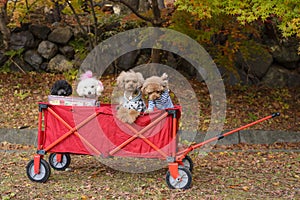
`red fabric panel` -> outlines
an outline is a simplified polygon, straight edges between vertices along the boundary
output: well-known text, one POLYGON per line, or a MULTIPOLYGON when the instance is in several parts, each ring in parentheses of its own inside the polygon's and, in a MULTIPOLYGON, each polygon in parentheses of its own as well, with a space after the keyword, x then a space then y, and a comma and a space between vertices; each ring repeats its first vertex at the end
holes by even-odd
MULTIPOLYGON (((97 154, 93 148, 86 144, 86 140, 91 145, 105 156, 109 155, 109 152, 116 148, 136 134, 135 132, 131 130, 124 124, 115 118, 115 106, 108 104, 101 104, 101 107, 93 107, 50 105, 48 106, 71 127, 78 126, 78 132, 85 140, 84 142, 78 137, 76 135, 72 134, 51 149, 52 152, 67 152, 77 154, 88 154, 92 155, 97 154), (97 117, 87 120, 91 116, 97 114, 97 117), (82 122, 86 121, 86 123, 82 126, 82 122)), ((161 120, 147 131, 142 134, 145 137, 159 149, 168 155, 175 151, 176 138, 172 138, 172 115, 168 115, 165 119, 161 120)), ((113 156, 124 156, 150 158, 157 158, 163 156, 154 149, 141 138, 137 137, 126 145, 121 150, 116 152, 113 156)), ((69 132, 69 129, 46 109, 44 110, 45 128, 44 148, 50 145, 61 136, 69 132)), ((166 111, 156 111, 152 113, 140 116, 132 126, 137 132, 142 130, 156 119, 162 115, 166 111)), ((179 120, 181 107, 177 107, 174 109, 179 111, 177 117, 179 120)))
MULTIPOLYGON (((53 116, 48 110, 44 110, 45 136, 44 141, 44 145, 43 143, 44 148, 48 147, 49 145, 53 143, 62 136, 70 131, 70 129, 63 125, 63 123, 58 119, 53 116)), ((49 151, 54 152, 68 152, 76 154, 90 154, 82 143, 80 139, 76 136, 72 134, 66 138, 56 145, 49 151)), ((66 106, 48 106, 57 114, 69 125, 73 128, 75 125, 72 114, 72 107, 66 106)))

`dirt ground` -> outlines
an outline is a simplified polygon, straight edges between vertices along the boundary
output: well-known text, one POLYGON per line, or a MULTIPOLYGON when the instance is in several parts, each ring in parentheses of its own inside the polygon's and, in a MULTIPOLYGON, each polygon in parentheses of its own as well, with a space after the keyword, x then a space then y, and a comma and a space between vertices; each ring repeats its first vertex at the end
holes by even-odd
MULTIPOLYGON (((250 145, 245 144, 226 146, 217 146, 208 153, 200 151, 193 152, 190 156, 193 160, 194 166, 192 174, 192 185, 190 189, 184 190, 176 190, 168 188, 165 180, 166 173, 168 169, 164 168, 146 173, 128 173, 116 170, 103 164, 93 156, 71 155, 71 163, 70 168, 66 171, 56 171, 52 168, 50 177, 46 183, 37 183, 30 181, 26 175, 26 165, 33 157, 35 150, 32 146, 15 145, 6 143, 1 143, 0 153, 1 161, 0 167, 1 171, 0 178, 1 185, 0 190, 0 196, 2 200, 11 199, 126 199, 221 199, 300 199, 300 184, 299 180, 300 176, 300 151, 299 144, 250 145)), ((128 159, 125 159, 124 166, 128 159)), ((44 157, 47 161, 48 156, 44 157)), ((139 161, 136 163, 143 163, 139 161)))
MULTIPOLYGON (((15 145, 3 141, 0 145, 0 196, 2 200, 17 199, 122 199, 214 199, 300 199, 300 143, 293 144, 279 143, 268 145, 250 145, 244 144, 225 146, 216 146, 208 152, 202 150, 194 151, 190 154, 194 164, 191 188, 186 190, 170 190, 166 184, 165 177, 168 170, 166 166, 160 169, 146 173, 129 173, 117 170, 112 166, 107 166, 92 156, 71 155, 72 161, 69 169, 65 171, 56 171, 52 168, 49 180, 45 183, 37 183, 30 181, 26 175, 26 165, 32 160, 36 150, 34 146, 15 145)), ((227 114, 223 129, 230 129, 235 128, 275 112, 280 112, 281 116, 257 125, 252 129, 273 130, 300 131, 300 108, 299 89, 281 88, 273 89, 256 86, 238 86, 234 87, 226 87, 227 114)), ((54 81, 65 77, 61 75, 30 73, 25 75, 19 73, 9 74, 0 73, 0 119, 1 127, 12 128, 36 128, 38 115, 37 102, 47 101, 47 96, 54 81)), ((211 111, 209 94, 207 88, 201 83, 189 80, 199 98, 201 113, 198 117, 202 125, 197 130, 207 130, 210 120, 211 111)), ((115 76, 106 76, 102 81, 107 88, 101 97, 103 102, 110 102, 111 92, 115 85, 115 76)), ((129 163, 129 159, 124 159, 122 163, 125 168, 129 163)), ((141 167, 148 167, 139 160, 135 163, 141 167)), ((188 127, 188 123, 183 123, 179 126, 184 129, 188 127)), ((49 155, 45 155, 46 162, 49 155)))

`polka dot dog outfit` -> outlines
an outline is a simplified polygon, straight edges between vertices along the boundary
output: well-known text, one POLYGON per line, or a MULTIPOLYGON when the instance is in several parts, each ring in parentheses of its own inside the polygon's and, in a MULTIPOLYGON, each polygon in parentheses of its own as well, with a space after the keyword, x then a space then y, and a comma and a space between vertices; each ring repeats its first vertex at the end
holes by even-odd
POLYGON ((140 112, 144 112, 146 110, 146 106, 142 98, 141 92, 139 91, 138 90, 138 95, 136 97, 132 98, 130 98, 128 99, 124 93, 124 98, 123 107, 127 108, 128 109, 132 109, 136 110, 140 112))

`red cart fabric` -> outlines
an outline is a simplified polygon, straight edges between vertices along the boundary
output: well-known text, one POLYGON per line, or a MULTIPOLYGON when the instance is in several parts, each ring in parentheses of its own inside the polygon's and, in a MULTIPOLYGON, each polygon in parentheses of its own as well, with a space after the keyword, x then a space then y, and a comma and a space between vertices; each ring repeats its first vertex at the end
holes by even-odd
MULTIPOLYGON (((65 106, 48 104, 48 108, 54 111, 59 117, 54 116, 48 109, 44 109, 44 131, 41 145, 45 148, 53 143, 59 138, 70 131, 70 127, 73 128, 79 125, 93 115, 97 113, 97 116, 89 121, 84 125, 76 130, 78 133, 84 140, 74 134, 69 135, 69 136, 50 149, 50 152, 97 155, 95 149, 100 152, 104 156, 109 156, 111 151, 118 147, 124 142, 131 139, 136 133, 128 128, 127 125, 119 121, 115 116, 115 106, 110 104, 101 104, 101 107, 65 106), (62 121, 63 119, 69 126, 68 128, 62 121)), ((173 118, 172 114, 168 116, 154 125, 148 130, 140 135, 143 136, 157 147, 164 153, 169 156, 176 151, 176 137, 172 138, 173 118)), ((137 157, 150 158, 159 158, 163 157, 159 152, 154 149, 141 138, 137 137, 131 141, 120 150, 116 151, 113 156, 137 157)), ((149 114, 141 115, 131 127, 137 132, 141 131, 155 120, 166 112, 165 110, 161 111, 157 110, 149 114)), ((177 122, 180 117, 181 107, 177 105, 173 110, 177 110, 177 122)))

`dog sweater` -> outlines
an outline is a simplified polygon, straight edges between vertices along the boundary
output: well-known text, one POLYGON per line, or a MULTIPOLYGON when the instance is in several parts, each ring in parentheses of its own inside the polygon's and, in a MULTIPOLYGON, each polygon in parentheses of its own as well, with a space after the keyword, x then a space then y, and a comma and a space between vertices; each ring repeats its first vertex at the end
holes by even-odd
POLYGON ((149 100, 148 103, 148 110, 153 110, 155 106, 156 107, 160 110, 162 110, 168 108, 172 108, 174 107, 171 99, 169 94, 169 90, 165 90, 158 99, 153 100, 149 100))
POLYGON ((135 97, 131 99, 127 99, 126 95, 124 93, 124 98, 123 107, 127 108, 128 109, 133 109, 140 112, 144 112, 146 110, 146 106, 142 98, 142 96, 140 92, 140 90, 138 94, 136 97, 135 97))

